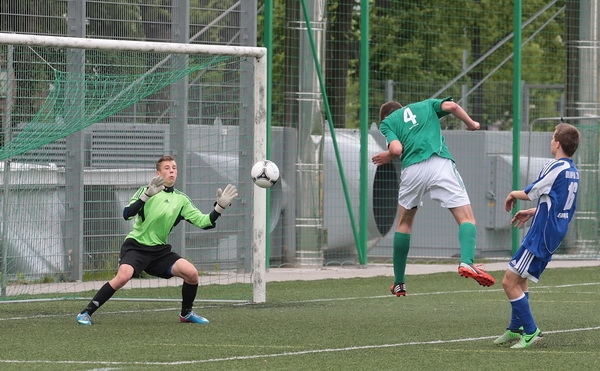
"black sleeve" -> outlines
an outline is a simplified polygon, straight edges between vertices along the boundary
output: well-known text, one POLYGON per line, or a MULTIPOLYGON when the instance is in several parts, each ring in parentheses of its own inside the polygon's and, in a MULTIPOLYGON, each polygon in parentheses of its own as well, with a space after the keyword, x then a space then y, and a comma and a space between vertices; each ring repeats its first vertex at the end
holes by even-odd
POLYGON ((209 218, 211 222, 213 225, 215 224, 217 219, 219 218, 221 214, 217 212, 217 211, 213 209, 210 213, 209 216, 209 218))
POLYGON ((123 216, 125 220, 129 220, 130 217, 134 216, 141 210, 145 203, 142 200, 138 199, 133 203, 124 208, 123 212, 123 216))

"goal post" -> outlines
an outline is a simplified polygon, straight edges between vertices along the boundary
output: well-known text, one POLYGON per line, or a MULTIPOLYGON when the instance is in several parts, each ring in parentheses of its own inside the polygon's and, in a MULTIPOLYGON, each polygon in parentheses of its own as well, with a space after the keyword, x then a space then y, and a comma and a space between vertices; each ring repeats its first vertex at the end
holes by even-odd
MULTIPOLYGON (((184 190, 201 210, 207 212, 213 206, 215 189, 229 182, 238 184, 240 200, 220 218, 214 231, 202 231, 181 222, 174 230, 173 248, 200 268, 201 287, 197 300, 266 302, 266 190, 254 186, 248 173, 252 164, 267 157, 266 101, 267 61, 265 48, 255 47, 135 41, 0 33, 0 98, 4 100, 0 156, 2 164, 1 210, 0 301, 78 296, 81 291, 95 290, 115 273, 120 244, 132 225, 119 217, 123 207, 138 187, 146 184, 154 172, 154 162, 163 154, 174 154, 180 166, 177 188, 184 190), (182 79, 189 94, 188 102, 174 101, 172 91, 181 88, 182 79), (84 56, 82 65, 69 69, 67 56, 76 51, 84 56), (83 235, 84 246, 75 246, 80 239, 64 234, 73 229, 83 235), (77 213, 72 200, 82 200, 81 211, 77 213)), ((148 277, 133 280, 126 288, 153 286, 169 288, 178 285, 176 278, 170 283, 148 277)), ((178 291, 173 300, 180 300, 178 291)))

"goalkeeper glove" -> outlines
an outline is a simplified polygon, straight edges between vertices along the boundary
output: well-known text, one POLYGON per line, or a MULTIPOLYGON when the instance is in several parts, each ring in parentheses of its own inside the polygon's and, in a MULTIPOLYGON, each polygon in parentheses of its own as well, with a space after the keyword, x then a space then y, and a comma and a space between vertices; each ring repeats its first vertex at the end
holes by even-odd
POLYGON ((228 184, 223 191, 220 187, 216 192, 216 198, 215 211, 221 214, 226 208, 226 207, 230 206, 232 202, 238 195, 236 186, 232 185, 233 184, 228 184))
POLYGON ((149 198, 150 198, 165 189, 164 183, 164 179, 160 176, 155 176, 150 182, 145 192, 140 196, 140 200, 144 201, 142 202, 147 202, 149 198))

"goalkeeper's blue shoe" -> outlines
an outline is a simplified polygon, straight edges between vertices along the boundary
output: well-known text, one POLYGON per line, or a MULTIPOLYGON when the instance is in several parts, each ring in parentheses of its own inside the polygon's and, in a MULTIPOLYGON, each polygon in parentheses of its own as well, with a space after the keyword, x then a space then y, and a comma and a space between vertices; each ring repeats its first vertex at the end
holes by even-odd
POLYGON ((88 325, 86 326, 92 325, 91 319, 90 315, 86 312, 85 312, 78 314, 76 320, 77 318, 77 323, 81 325, 88 325))
POLYGON ((191 311, 190 313, 189 313, 185 316, 181 316, 181 313, 180 316, 180 321, 184 323, 189 323, 208 324, 209 320, 191 311))

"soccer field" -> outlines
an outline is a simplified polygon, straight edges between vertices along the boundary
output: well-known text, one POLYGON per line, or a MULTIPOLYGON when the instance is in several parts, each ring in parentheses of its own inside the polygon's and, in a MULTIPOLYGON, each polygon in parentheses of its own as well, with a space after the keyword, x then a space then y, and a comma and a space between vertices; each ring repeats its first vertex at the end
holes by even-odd
MULTIPOLYGON (((516 350, 492 344, 493 340, 505 330, 510 312, 510 307, 501 288, 502 271, 492 272, 498 283, 490 288, 484 288, 451 272, 408 276, 408 296, 399 298, 389 295, 390 277, 376 277, 275 282, 268 283, 267 303, 258 305, 229 305, 197 304, 195 310, 212 321, 208 326, 178 323, 178 303, 111 300, 94 315, 94 326, 77 326, 74 315, 86 304, 80 300, 25 303, 0 303, 0 370, 188 370, 193 369, 234 370, 459 370, 470 368, 489 370, 511 370, 521 365, 529 370, 554 370, 560 369, 595 370, 600 368, 600 317, 597 313, 600 290, 597 267, 547 269, 539 284, 531 284, 531 304, 537 323, 544 333, 544 340, 530 349, 516 350)), ((140 289, 134 296, 160 297, 162 289, 140 289)))

